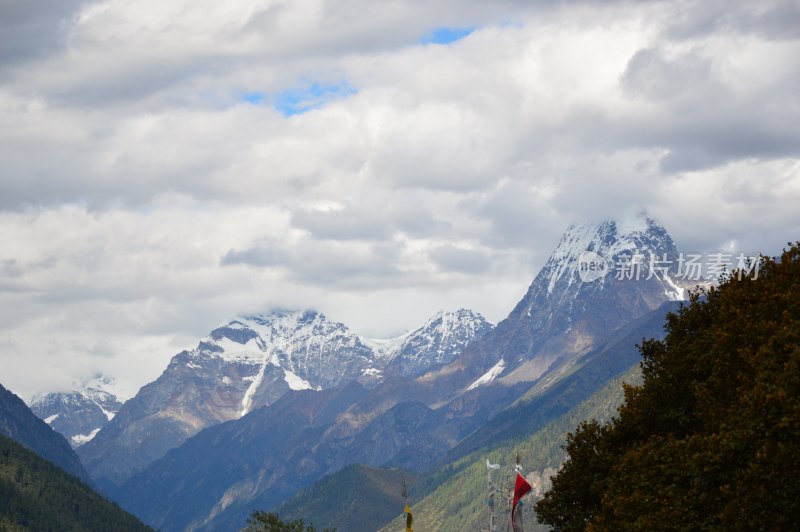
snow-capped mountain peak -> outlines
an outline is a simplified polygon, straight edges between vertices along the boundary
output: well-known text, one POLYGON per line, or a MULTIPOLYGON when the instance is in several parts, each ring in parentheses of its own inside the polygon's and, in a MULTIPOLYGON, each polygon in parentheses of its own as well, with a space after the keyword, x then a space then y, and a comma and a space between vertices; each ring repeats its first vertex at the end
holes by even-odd
POLYGON ((232 378, 244 385, 239 416, 244 415, 256 407, 272 403, 289 390, 329 388, 347 380, 360 380, 366 383, 373 378, 364 373, 374 366, 375 358, 373 350, 345 325, 329 319, 323 314, 313 310, 280 310, 261 315, 242 316, 216 329, 202 339, 196 349, 177 356, 174 360, 188 368, 208 374, 208 378, 227 379, 223 384, 233 384, 232 378), (220 366, 237 369, 232 373, 227 370, 220 372, 220 366))
POLYGON ((672 239, 665 229, 651 217, 643 214, 632 218, 570 225, 560 239, 555 249, 534 279, 527 292, 507 318, 498 324, 496 340, 489 344, 482 344, 481 353, 467 353, 478 378, 497 365, 502 357, 505 365, 501 372, 493 377, 505 382, 533 381, 556 365, 570 363, 613 330, 658 308, 667 301, 682 300, 685 293, 676 281, 680 256, 672 239))
POLYGON ((682 300, 686 297, 684 291, 675 280, 674 273, 677 269, 678 252, 672 239, 663 227, 654 219, 644 214, 624 219, 572 225, 565 231, 557 247, 548 260, 537 279, 540 288, 545 288, 548 295, 558 292, 573 292, 583 285, 579 270, 587 256, 605 267, 606 273, 594 279, 594 287, 603 286, 609 277, 613 277, 619 267, 630 267, 630 261, 638 261, 638 275, 648 280, 654 278, 662 285, 665 296, 671 300, 682 300))
POLYGON ((30 404, 31 410, 55 430, 64 435, 73 447, 77 447, 89 441, 117 414, 123 402, 115 394, 115 382, 113 378, 101 375, 97 375, 85 381, 76 383, 72 391, 38 394, 33 397, 30 404))
POLYGON ((438 311, 421 327, 404 335, 402 342, 398 343, 389 355, 390 361, 386 372, 412 376, 417 375, 436 365, 452 362, 468 344, 492 330, 493 325, 479 314, 467 309, 461 309, 451 312, 438 311))
POLYGON ((94 377, 75 390, 101 407, 108 420, 111 420, 117 412, 121 403, 128 398, 119 392, 114 378, 102 375, 99 375, 94 377))

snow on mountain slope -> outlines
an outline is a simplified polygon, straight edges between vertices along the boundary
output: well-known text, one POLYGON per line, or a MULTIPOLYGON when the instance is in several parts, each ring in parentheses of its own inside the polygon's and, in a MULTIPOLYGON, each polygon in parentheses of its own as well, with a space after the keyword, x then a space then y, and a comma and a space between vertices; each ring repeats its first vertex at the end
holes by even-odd
POLYGON ((478 387, 491 382, 495 380, 502 373, 505 368, 505 361, 501 358, 498 362, 483 375, 474 381, 467 389, 472 390, 478 387))
POLYGON ((378 339, 374 338, 360 337, 361 341, 373 350, 379 358, 388 360, 392 358, 405 341, 414 331, 407 331, 409 332, 387 339, 378 339))
POLYGON ((74 449, 89 441, 115 416, 122 404, 121 400, 115 393, 114 381, 111 377, 98 376, 85 383, 78 385, 70 392, 61 392, 35 395, 30 404, 31 410, 55 430, 65 436, 74 449))

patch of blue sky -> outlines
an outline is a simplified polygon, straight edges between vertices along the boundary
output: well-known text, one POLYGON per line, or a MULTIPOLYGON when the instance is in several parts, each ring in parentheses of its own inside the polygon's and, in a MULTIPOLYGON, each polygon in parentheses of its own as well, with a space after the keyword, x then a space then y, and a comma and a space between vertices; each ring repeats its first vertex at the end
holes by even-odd
POLYGON ((434 29, 423 37, 420 41, 421 44, 434 44, 447 45, 460 40, 471 34, 475 29, 474 27, 466 28, 442 27, 434 29))
POLYGON ((330 102, 343 99, 358 92, 356 88, 344 81, 336 83, 327 83, 317 82, 307 83, 278 93, 274 99, 273 106, 286 117, 304 113, 311 110, 319 108, 330 102))
POLYGON ((259 105, 263 104, 265 100, 265 96, 263 93, 255 92, 251 92, 243 95, 242 98, 243 101, 252 105, 259 105))

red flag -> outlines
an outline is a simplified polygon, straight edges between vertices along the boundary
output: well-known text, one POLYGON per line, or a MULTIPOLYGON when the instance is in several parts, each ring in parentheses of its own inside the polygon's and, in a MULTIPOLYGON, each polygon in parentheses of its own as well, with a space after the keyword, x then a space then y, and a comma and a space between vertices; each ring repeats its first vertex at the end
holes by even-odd
POLYGON ((533 489, 532 487, 520 473, 517 473, 511 514, 512 526, 516 532, 517 528, 515 518, 515 510, 521 498, 533 489))

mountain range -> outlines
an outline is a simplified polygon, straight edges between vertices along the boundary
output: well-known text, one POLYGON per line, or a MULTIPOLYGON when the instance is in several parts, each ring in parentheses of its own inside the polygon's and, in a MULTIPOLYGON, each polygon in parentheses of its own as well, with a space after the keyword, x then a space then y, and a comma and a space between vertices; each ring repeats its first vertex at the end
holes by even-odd
POLYGON ((451 361, 470 340, 486 334, 493 327, 481 316, 465 309, 450 313, 438 313, 418 329, 393 340, 379 341, 361 338, 346 326, 314 311, 279 311, 259 316, 242 317, 214 330, 192 350, 176 354, 158 380, 143 387, 92 440, 78 449, 79 455, 95 480, 102 486, 117 486, 204 428, 243 417, 261 407, 272 405, 290 391, 330 389, 352 381, 373 389, 389 378, 423 372, 430 367, 451 361))
POLYGON ((495 328, 473 311, 439 312, 415 331, 383 341, 361 337, 345 326, 316 311, 279 311, 237 318, 201 339, 196 348, 176 354, 160 377, 124 404, 91 440, 76 449, 94 481, 125 508, 161 530, 227 530, 241 527, 251 509, 273 510, 296 494, 345 470, 377 481, 394 467, 422 477, 421 484, 432 485, 429 475, 503 442, 508 446, 558 420, 632 367, 639 358, 634 345, 644 337, 659 336, 665 314, 679 306, 686 289, 677 278, 678 250, 666 230, 652 219, 643 216, 628 220, 570 226, 518 304, 495 328))

